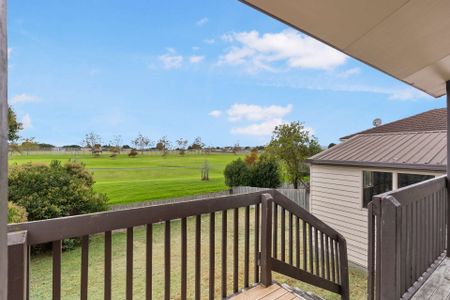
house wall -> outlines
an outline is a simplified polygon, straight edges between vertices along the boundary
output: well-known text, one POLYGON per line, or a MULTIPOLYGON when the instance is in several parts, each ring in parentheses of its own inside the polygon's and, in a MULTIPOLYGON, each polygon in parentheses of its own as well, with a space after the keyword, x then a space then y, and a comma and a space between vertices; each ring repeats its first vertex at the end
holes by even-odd
MULTIPOLYGON (((367 170, 399 173, 427 174, 438 176, 444 174, 443 172, 427 172, 411 170, 400 170, 338 166, 326 165, 311 165, 311 174, 310 205, 312 214, 313 214, 342 234, 347 239, 348 255, 349 261, 363 267, 367 267, 368 233, 368 215, 367 208, 362 208, 362 171, 367 170)), ((395 173, 393 176, 393 188, 397 186, 395 173)))

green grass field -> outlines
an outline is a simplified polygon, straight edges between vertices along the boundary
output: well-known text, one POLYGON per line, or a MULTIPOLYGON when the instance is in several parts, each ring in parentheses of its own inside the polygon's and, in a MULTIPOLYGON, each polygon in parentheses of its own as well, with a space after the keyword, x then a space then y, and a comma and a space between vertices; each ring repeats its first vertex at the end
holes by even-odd
POLYGON ((96 191, 107 194, 109 198, 109 204, 123 204, 140 201, 179 197, 226 190, 227 188, 224 182, 223 170, 227 164, 239 156, 232 154, 188 154, 184 156, 172 154, 165 157, 155 154, 148 154, 140 155, 135 158, 129 158, 126 154, 122 154, 115 158, 111 158, 106 153, 99 157, 94 157, 89 154, 79 154, 75 155, 54 153, 44 154, 27 154, 10 156, 9 164, 37 163, 48 163, 53 160, 67 161, 72 158, 85 163, 86 167, 93 171, 96 183, 94 187, 96 191), (200 171, 206 159, 210 167, 209 175, 210 181, 201 181, 200 171))

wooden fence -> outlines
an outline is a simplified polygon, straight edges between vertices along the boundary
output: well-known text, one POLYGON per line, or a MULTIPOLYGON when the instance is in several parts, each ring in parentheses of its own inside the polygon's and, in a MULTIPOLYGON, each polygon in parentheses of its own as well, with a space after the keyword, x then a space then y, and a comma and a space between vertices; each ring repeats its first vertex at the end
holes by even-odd
MULTIPOLYGON (((163 204, 177 203, 181 202, 211 198, 221 197, 228 196, 231 194, 236 195, 241 194, 245 194, 264 191, 270 190, 271 189, 264 188, 244 186, 238 186, 240 187, 235 187, 230 190, 196 195, 189 196, 176 198, 165 199, 144 201, 133 203, 121 205, 114 205, 110 207, 110 210, 119 210, 144 207, 163 204)), ((309 210, 309 192, 305 189, 280 188, 276 190, 304 209, 309 210)))

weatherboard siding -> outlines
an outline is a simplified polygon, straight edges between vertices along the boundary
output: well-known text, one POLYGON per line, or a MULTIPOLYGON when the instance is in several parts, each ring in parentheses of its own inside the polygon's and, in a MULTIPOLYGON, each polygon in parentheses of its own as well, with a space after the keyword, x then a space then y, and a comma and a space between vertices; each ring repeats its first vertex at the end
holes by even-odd
POLYGON ((367 267, 368 233, 368 214, 367 209, 362 207, 362 170, 383 171, 397 173, 403 173, 426 174, 438 176, 442 174, 441 172, 427 172, 411 170, 381 169, 325 165, 319 165, 313 164, 311 167, 311 183, 310 198, 311 212, 317 217, 342 234, 347 239, 348 253, 349 261, 350 261, 363 267, 367 267))
POLYGON ((311 165, 311 189, 310 193, 311 205, 311 212, 316 216, 342 234, 347 239, 348 252, 349 260, 366 268, 367 262, 367 209, 363 209, 361 203, 361 197, 362 177, 360 168, 319 165, 311 165))

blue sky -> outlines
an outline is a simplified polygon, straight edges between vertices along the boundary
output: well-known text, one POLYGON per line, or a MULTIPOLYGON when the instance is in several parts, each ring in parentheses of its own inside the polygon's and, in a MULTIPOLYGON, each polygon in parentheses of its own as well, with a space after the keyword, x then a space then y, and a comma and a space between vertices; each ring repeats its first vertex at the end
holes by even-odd
POLYGON ((101 135, 104 143, 121 134, 126 144, 140 132, 155 140, 165 135, 173 141, 181 137, 191 140, 200 135, 208 145, 231 145, 238 141, 243 145, 257 145, 266 143, 270 138, 270 132, 276 124, 297 120, 305 123, 324 146, 335 141, 341 136, 370 127, 374 118, 380 117, 384 123, 430 109, 445 106, 444 100, 431 98, 390 77, 362 64, 299 33, 235 0, 194 1, 94 0, 70 1, 45 0, 41 1, 9 1, 9 100, 26 128, 22 133, 22 137, 34 137, 39 141, 59 145, 79 143, 87 132, 93 131, 101 135))

